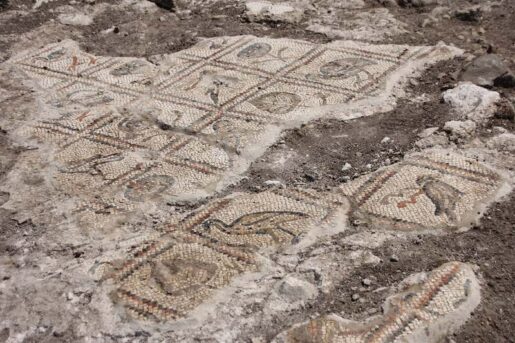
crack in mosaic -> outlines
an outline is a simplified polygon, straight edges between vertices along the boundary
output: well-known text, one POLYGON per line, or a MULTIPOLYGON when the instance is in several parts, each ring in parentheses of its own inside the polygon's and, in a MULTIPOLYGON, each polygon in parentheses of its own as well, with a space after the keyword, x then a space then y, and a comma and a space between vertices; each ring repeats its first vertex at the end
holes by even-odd
POLYGON ((346 320, 334 314, 320 317, 289 329, 274 341, 278 343, 301 342, 334 343, 338 342, 345 343, 430 342, 438 342, 453 331, 457 325, 462 324, 479 303, 480 299, 478 282, 470 266, 459 262, 450 262, 432 271, 427 277, 411 285, 406 289, 387 300, 385 315, 372 317, 363 322, 357 322, 346 320))

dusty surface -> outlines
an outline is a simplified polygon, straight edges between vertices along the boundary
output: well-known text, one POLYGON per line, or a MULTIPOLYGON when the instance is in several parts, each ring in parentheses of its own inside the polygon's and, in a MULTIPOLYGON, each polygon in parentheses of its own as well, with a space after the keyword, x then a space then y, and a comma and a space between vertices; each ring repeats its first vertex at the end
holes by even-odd
POLYGON ((155 1, 113 1, 0 1, 0 342, 276 342, 393 341, 400 338, 412 342, 512 342, 515 334, 513 249, 515 137, 513 73, 515 66, 515 4, 510 1, 349 1, 155 1), (496 53, 496 68, 472 71, 492 92, 459 81, 478 55, 492 61, 496 53), (172 82, 194 60, 199 65, 172 82), (224 52, 238 45, 233 56, 224 52))

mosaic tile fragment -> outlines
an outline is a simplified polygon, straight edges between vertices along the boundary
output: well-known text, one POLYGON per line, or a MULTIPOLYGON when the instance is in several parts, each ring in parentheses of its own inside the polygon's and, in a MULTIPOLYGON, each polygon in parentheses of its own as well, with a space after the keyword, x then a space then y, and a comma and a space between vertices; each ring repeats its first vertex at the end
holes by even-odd
POLYGON ((344 319, 334 314, 323 316, 302 324, 294 326, 278 336, 274 342, 279 343, 309 342, 318 343, 382 343, 397 342, 426 343, 439 342, 447 336, 457 330, 468 318, 471 313, 480 302, 480 287, 471 266, 458 262, 449 262, 427 274, 417 275, 416 282, 405 280, 406 285, 400 292, 386 300, 384 315, 372 317, 363 322, 357 322, 344 319))

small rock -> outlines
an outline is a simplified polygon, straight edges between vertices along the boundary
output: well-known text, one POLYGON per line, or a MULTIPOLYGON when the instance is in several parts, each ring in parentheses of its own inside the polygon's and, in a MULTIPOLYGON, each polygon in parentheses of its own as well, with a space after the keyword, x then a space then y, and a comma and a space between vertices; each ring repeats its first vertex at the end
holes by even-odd
POLYGON ((59 15, 58 20, 59 20, 61 24, 65 25, 76 26, 87 26, 93 23, 93 19, 89 16, 81 13, 70 13, 68 14, 63 14, 59 15))
POLYGON ((280 285, 278 289, 278 293, 289 302, 305 301, 314 298, 318 293, 317 288, 312 284, 306 281, 302 280, 289 276, 287 276, 280 285))
POLYGON ((266 1, 248 1, 246 4, 246 15, 249 20, 254 22, 267 21, 297 23, 301 21, 304 14, 304 10, 295 6, 295 7, 287 3, 274 3, 266 1))
POLYGON ((511 133, 504 133, 494 137, 487 142, 487 146, 492 149, 499 150, 497 151, 515 152, 515 135, 511 133))
POLYGON ((492 132, 497 135, 500 134, 507 133, 508 131, 508 130, 502 127, 498 126, 494 126, 492 129, 492 132))
POLYGON ((275 180, 268 180, 264 182, 265 185, 270 186, 278 186, 282 185, 281 181, 275 180))
POLYGON ((351 301, 356 301, 360 299, 360 295, 356 293, 354 294, 353 294, 351 298, 353 300, 351 301))
POLYGON ((149 0, 154 3, 159 7, 168 10, 173 11, 175 8, 175 4, 173 0, 149 0))
POLYGON ((515 107, 513 103, 507 99, 503 98, 497 105, 497 109, 494 115, 496 118, 503 119, 507 119, 513 121, 515 118, 515 107))
POLYGON ((426 138, 432 135, 437 132, 439 128, 437 127, 432 127, 425 129, 421 132, 418 135, 419 138, 426 138))
POLYGON ((398 262, 399 260, 399 259, 396 255, 392 255, 390 258, 390 261, 393 262, 398 262))
POLYGON ((438 2, 438 0, 397 0, 397 1, 400 6, 407 7, 411 7, 409 6, 416 7, 422 7, 430 5, 437 4, 438 2))
POLYGON ((346 171, 351 169, 352 167, 352 165, 348 163, 345 163, 343 167, 342 166, 342 171, 346 171))
POLYGON ((470 120, 465 121, 450 121, 445 123, 443 130, 449 133, 452 140, 461 140, 468 139, 475 131, 477 127, 476 123, 470 120))
POLYGON ((461 75, 461 81, 470 81, 480 86, 489 87, 495 86, 506 87, 515 87, 515 77, 511 70, 507 66, 497 54, 488 54, 479 57, 472 61, 472 62, 461 75))
POLYGON ((385 144, 391 141, 391 138, 389 137, 384 137, 381 141, 382 144, 385 144))
POLYGON ((456 10, 454 14, 456 18, 457 18, 463 21, 473 22, 477 22, 481 21, 482 17, 482 11, 480 7, 481 6, 473 6, 468 8, 456 10))
POLYGON ((362 280, 362 284, 367 287, 371 285, 372 284, 372 280, 368 278, 366 278, 362 280))
POLYGON ((313 182, 317 180, 318 179, 318 175, 317 174, 312 172, 309 172, 304 174, 304 178, 309 182, 313 182))

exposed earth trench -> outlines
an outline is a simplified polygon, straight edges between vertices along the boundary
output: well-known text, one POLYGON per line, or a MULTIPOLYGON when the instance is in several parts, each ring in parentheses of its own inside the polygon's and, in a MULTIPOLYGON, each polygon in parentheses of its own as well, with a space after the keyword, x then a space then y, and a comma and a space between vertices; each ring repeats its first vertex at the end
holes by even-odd
POLYGON ((0 0, 0 343, 31 342, 515 342, 514 177, 515 153, 515 3, 511 0, 154 0, 0 0))

